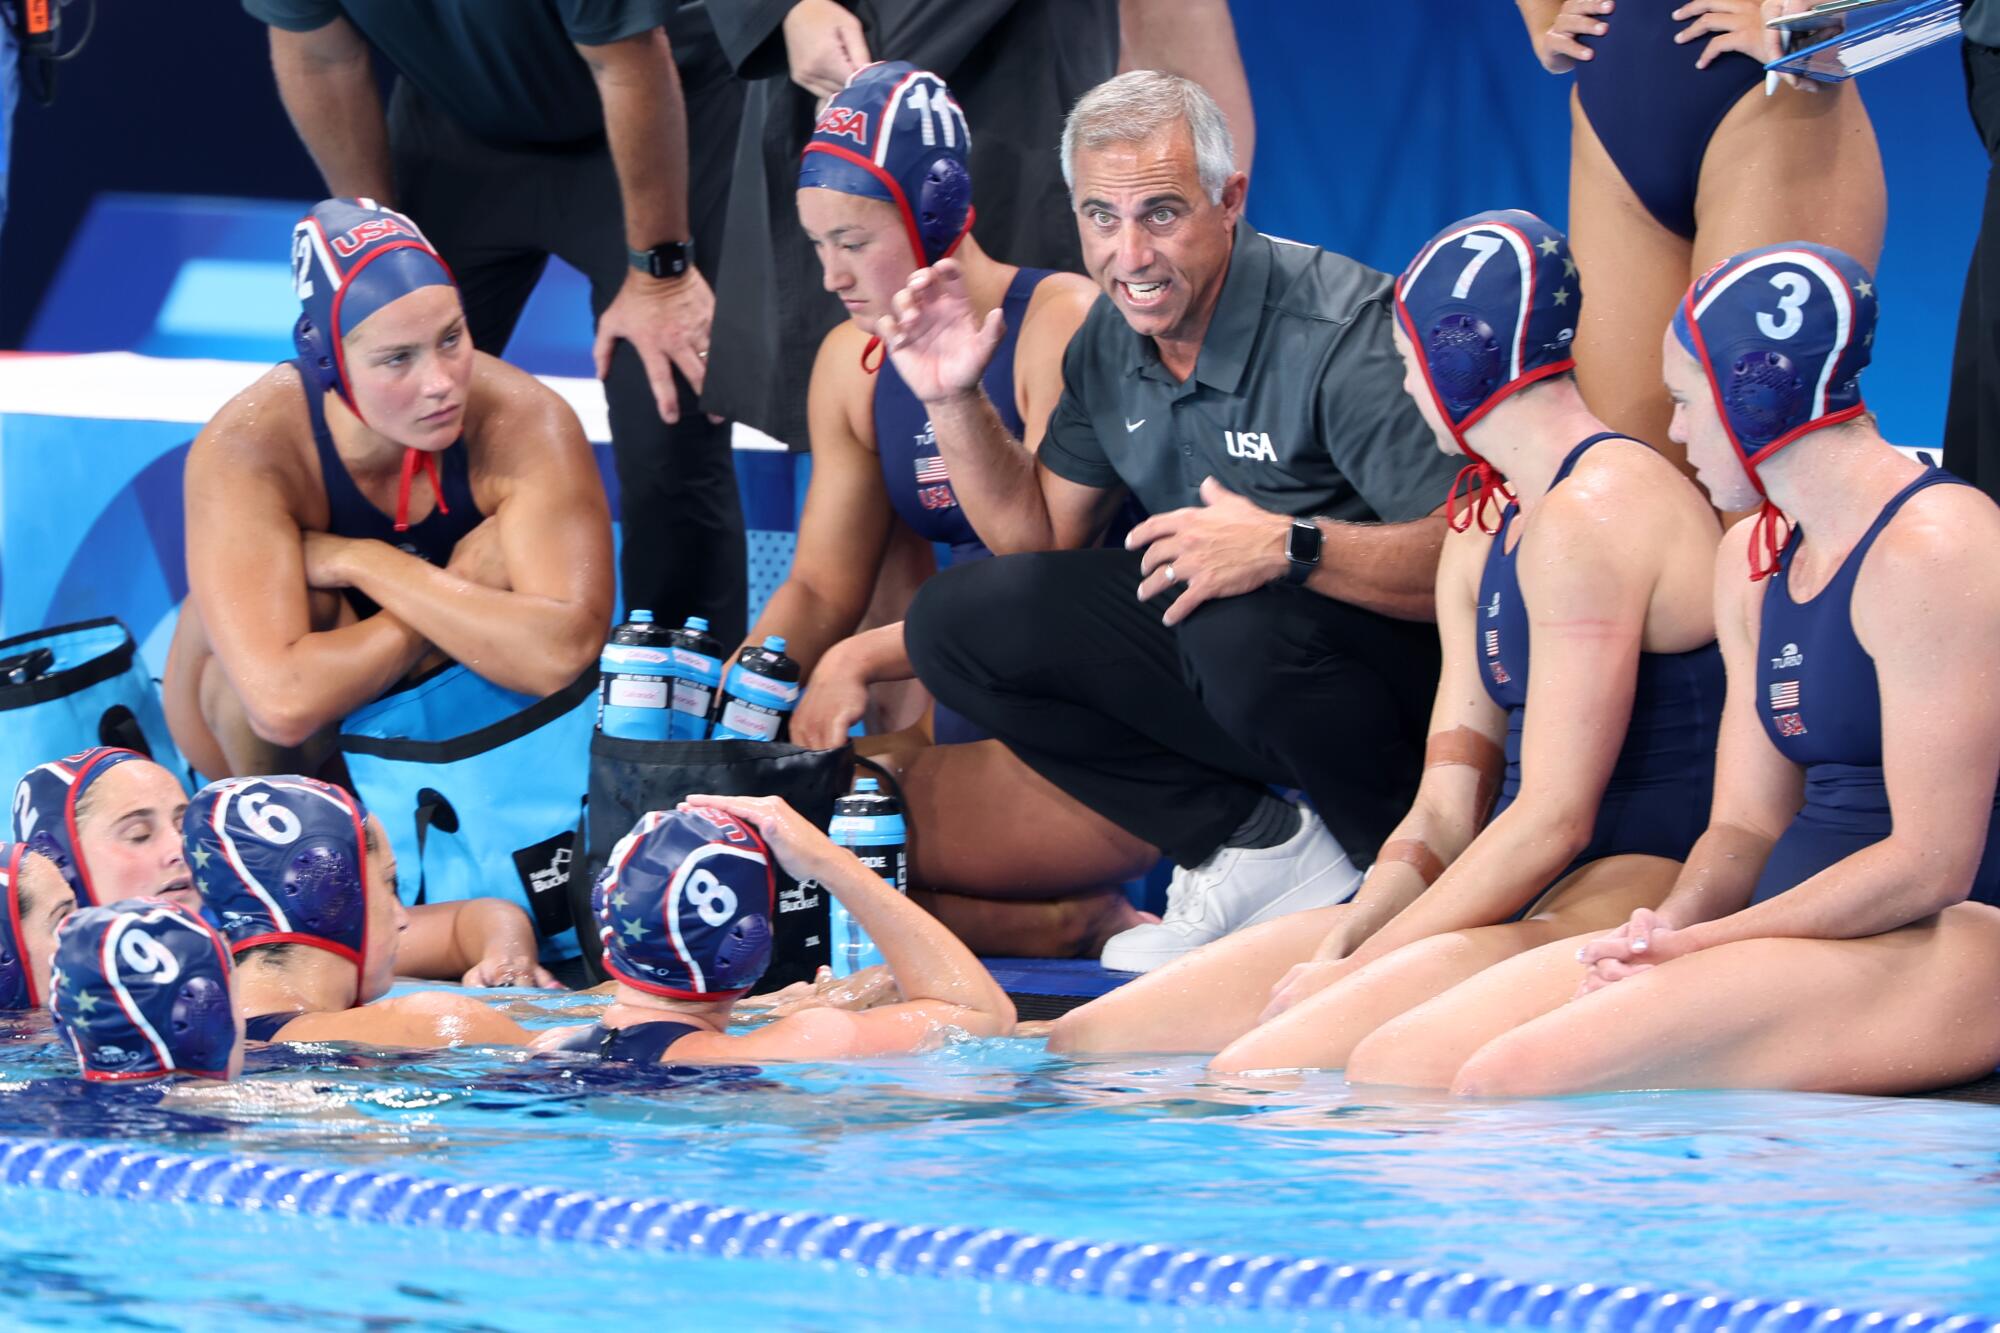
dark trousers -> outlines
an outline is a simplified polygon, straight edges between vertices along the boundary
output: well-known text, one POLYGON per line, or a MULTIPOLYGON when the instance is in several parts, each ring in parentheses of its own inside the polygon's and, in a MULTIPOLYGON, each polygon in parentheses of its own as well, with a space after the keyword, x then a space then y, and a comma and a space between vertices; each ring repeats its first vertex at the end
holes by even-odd
POLYGON ((1417 784, 1439 663, 1434 626, 1395 621, 1293 586, 1273 586, 1203 606, 1176 628, 1161 625, 1165 599, 1138 603, 1139 555, 1120 550, 1096 549, 1000 557, 953 567, 926 581, 908 612, 905 643, 914 666, 937 700, 990 731, 1057 787, 1185 866, 1200 863, 1221 846, 1272 783, 1303 788, 1343 847, 1364 867, 1408 808, 1417 784))
POLYGON ((1950 470, 1994 497, 2000 497, 2000 169, 2000 118, 2000 50, 1967 41, 1962 48, 1969 107, 1973 121, 1991 160, 1979 233, 1968 270, 1959 319, 1944 432, 1944 465, 1950 470))
MULTIPOLYGON (((501 147, 474 139, 404 80, 399 80, 389 106, 389 128, 399 208, 410 214, 444 256, 460 285, 473 342, 481 350, 500 355, 551 254, 578 269, 590 282, 593 318, 617 295, 628 270, 621 196, 607 145, 501 147)), ((675 371, 682 420, 672 427, 662 421, 640 359, 629 344, 617 343, 605 385, 623 525, 620 565, 625 608, 648 608, 664 623, 678 624, 688 615, 706 616, 720 640, 734 645, 746 631, 746 544, 728 424, 709 423, 688 383, 675 371)), ((682 69, 690 145, 690 217, 699 267, 713 276, 722 243, 723 210, 742 100, 741 87, 721 64, 715 76, 682 69)))

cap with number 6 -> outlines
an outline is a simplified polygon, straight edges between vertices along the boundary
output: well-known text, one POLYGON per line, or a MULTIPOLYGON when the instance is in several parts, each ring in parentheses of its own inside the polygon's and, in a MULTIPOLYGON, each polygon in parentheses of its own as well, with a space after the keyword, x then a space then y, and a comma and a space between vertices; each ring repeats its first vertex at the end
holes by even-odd
POLYGON ((648 812, 617 845, 593 889, 593 905, 599 924, 606 970, 619 981, 655 995, 694 1001, 727 1001, 746 993, 766 971, 772 952, 775 881, 765 845, 753 829, 716 809, 693 810, 648 812))
POLYGON ((165 900, 140 898, 74 912, 58 929, 50 1005, 60 1033, 74 1049, 84 1078, 93 1081, 139 1081, 181 1074, 220 1079, 231 1078, 242 1035, 231 998, 231 962, 223 939, 195 913, 165 900))
POLYGON ((296 943, 330 952, 359 965, 366 953, 367 913, 364 893, 366 812, 355 798, 339 787, 299 775, 221 780, 196 793, 183 819, 185 857, 198 887, 236 954, 263 944, 296 943))

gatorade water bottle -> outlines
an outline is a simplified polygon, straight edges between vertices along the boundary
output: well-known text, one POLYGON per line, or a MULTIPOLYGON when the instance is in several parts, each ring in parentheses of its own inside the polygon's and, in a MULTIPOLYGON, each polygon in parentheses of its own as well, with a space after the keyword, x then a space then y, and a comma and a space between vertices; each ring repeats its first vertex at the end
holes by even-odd
POLYGON ((675 740, 700 740, 707 736, 716 692, 721 680, 722 646, 708 632, 709 622, 703 617, 690 617, 683 628, 669 632, 672 679, 669 701, 668 736, 675 740))
MULTIPOLYGON (((896 798, 879 790, 878 780, 864 777, 856 782, 854 792, 837 800, 829 831, 832 841, 852 851, 863 864, 899 892, 907 892, 905 823, 896 798)), ((829 893, 832 973, 839 978, 885 960, 877 947, 836 896, 829 893)))
POLYGON ((669 693, 671 670, 671 637, 665 629, 654 624, 651 610, 634 609, 629 622, 617 628, 602 652, 598 728, 606 736, 645 740, 663 740, 669 736, 669 693))
POLYGON ((787 642, 782 636, 767 637, 761 647, 744 647, 729 672, 718 700, 720 706, 712 733, 712 738, 769 741, 779 740, 800 693, 798 664, 783 653, 787 642))

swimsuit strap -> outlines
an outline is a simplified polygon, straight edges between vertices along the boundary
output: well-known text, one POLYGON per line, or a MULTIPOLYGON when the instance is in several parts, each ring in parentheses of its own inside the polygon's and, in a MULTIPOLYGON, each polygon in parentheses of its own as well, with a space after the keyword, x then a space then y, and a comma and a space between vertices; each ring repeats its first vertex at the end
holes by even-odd
MULTIPOLYGON (((1859 567, 1861 561, 1883 531, 1904 505, 1920 491, 1939 484, 1971 484, 1942 468, 1930 467, 1891 497, 1844 559, 1840 568, 1829 581, 1828 588, 1859 567)), ((1776 553, 1776 568, 1787 571, 1803 538, 1804 533, 1795 527, 1780 551, 1776 553)))

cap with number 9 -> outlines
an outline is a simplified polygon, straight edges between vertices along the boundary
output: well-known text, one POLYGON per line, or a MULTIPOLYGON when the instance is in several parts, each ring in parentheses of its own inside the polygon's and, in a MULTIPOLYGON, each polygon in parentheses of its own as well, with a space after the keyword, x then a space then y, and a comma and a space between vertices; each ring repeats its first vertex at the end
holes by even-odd
POLYGON ((50 1004, 60 1033, 75 1051, 84 1079, 94 1081, 139 1081, 182 1074, 221 1079, 231 1078, 242 1035, 231 998, 231 962, 222 936, 193 912, 164 900, 142 898, 78 910, 58 930, 50 1004))
POLYGON ((296 943, 330 952, 360 965, 366 951, 367 913, 364 892, 366 810, 345 790, 304 776, 219 780, 195 795, 183 818, 184 854, 204 899, 236 954, 265 943, 296 943))
POLYGON ((593 890, 593 903, 604 947, 604 966, 615 979, 651 994, 694 1001, 729 1001, 747 992, 765 972, 772 953, 775 882, 766 847, 754 830, 719 810, 648 812, 615 847, 593 890))

